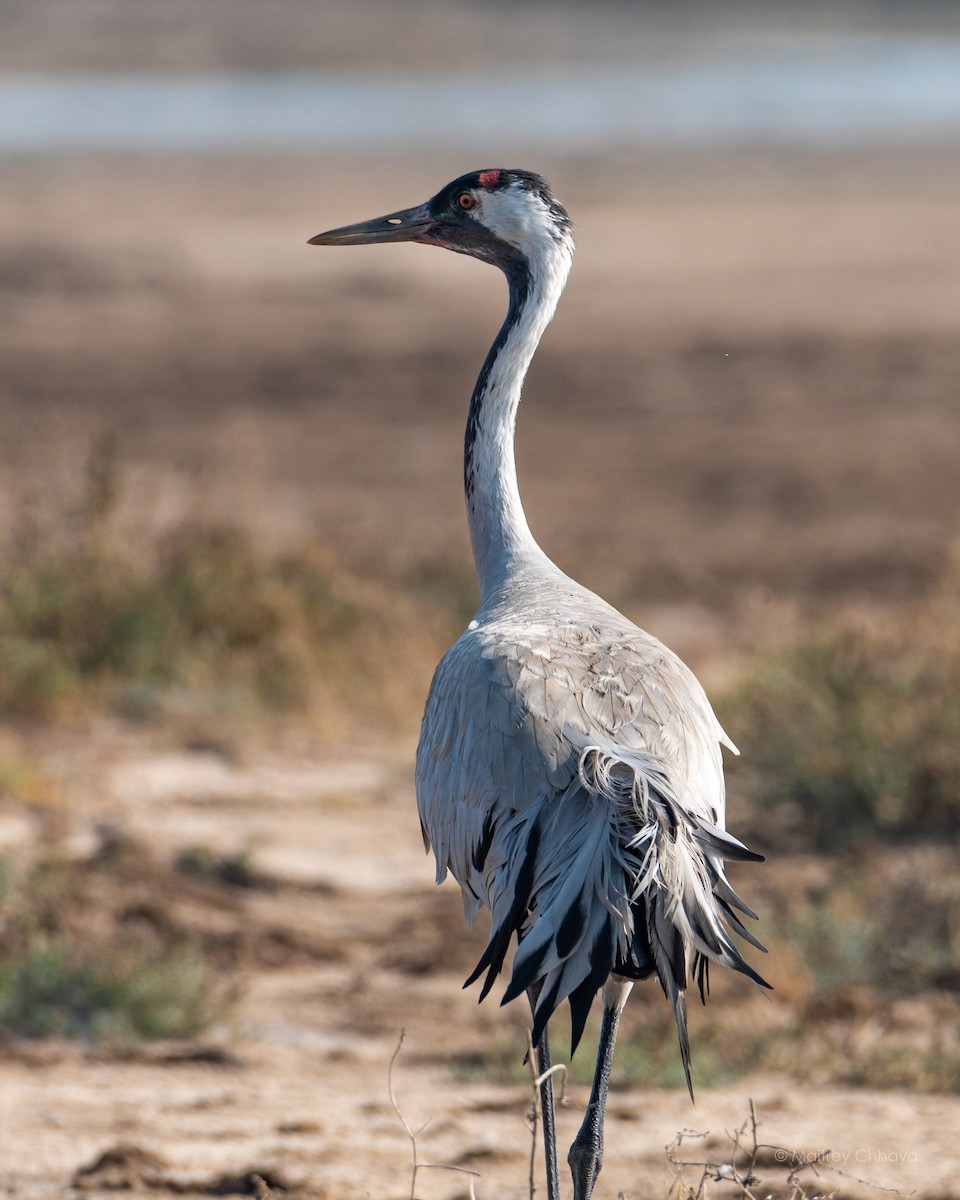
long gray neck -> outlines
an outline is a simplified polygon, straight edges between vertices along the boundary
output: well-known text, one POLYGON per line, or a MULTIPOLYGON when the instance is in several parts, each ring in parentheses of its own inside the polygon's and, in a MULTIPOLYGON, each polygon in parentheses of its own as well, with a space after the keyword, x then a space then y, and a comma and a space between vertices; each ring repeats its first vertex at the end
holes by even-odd
POLYGON ((522 507, 517 481, 514 447, 516 419, 523 381, 541 337, 554 312, 571 264, 571 246, 556 242, 533 264, 520 255, 506 272, 510 298, 508 314, 486 358, 472 396, 465 437, 464 474, 469 530, 483 602, 528 566, 551 564, 533 538, 522 507))

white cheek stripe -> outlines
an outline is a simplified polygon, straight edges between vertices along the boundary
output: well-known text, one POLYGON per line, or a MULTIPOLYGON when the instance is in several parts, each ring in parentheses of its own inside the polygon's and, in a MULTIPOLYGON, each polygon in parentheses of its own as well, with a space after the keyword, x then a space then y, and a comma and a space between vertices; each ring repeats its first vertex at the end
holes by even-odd
POLYGON ((479 203, 470 216, 501 240, 522 250, 535 282, 543 282, 557 271, 558 259, 564 262, 563 277, 569 268, 569 262, 573 249, 572 238, 562 237, 563 251, 558 257, 558 244, 554 219, 547 206, 537 194, 519 184, 514 184, 500 191, 476 193, 479 203))
POLYGON ((485 193, 478 193, 479 206, 471 212, 474 218, 502 240, 514 246, 526 246, 539 235, 548 236, 551 222, 546 207, 537 195, 521 185, 514 184, 506 189, 485 193))

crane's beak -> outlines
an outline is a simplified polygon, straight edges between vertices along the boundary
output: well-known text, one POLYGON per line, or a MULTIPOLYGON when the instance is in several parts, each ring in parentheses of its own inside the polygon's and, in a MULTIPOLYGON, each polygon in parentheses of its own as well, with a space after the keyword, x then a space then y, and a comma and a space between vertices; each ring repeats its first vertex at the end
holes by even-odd
POLYGON ((435 218, 430 212, 427 203, 418 206, 364 222, 331 230, 314 236, 307 243, 311 245, 356 245, 386 242, 419 241, 429 242, 434 240, 428 232, 435 223, 435 218))

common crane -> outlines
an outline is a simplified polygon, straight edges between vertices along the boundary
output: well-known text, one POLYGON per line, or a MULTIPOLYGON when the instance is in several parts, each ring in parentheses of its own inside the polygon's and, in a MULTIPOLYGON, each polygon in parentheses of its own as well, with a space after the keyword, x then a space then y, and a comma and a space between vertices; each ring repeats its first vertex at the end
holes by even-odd
MULTIPOLYGON (((439 883, 449 870, 461 886, 468 923, 482 905, 491 912, 490 940, 467 984, 485 975, 479 998, 489 993, 515 933, 519 941, 503 1003, 527 993, 533 1012, 532 1038, 541 1074, 549 1068, 548 1020, 562 1002, 570 1002, 574 1051, 597 991, 603 990, 603 1016, 594 1081, 587 1113, 568 1155, 576 1200, 589 1200, 601 1167, 605 1102, 619 1017, 635 981, 656 975, 674 1010, 685 1077, 692 1094, 685 1000, 688 978, 705 994, 711 962, 732 968, 769 987, 745 961, 731 938, 732 931, 760 948, 737 914, 754 917, 725 879, 723 859, 762 859, 725 831, 721 743, 738 752, 719 724, 698 680, 674 653, 561 571, 534 541, 521 506, 512 444, 524 376, 568 277, 574 245, 569 217, 541 176, 521 169, 488 169, 461 176, 420 206, 315 236, 314 246, 413 241, 446 248, 498 266, 509 283, 509 311, 481 369, 470 403, 465 439, 464 478, 469 526, 481 597, 479 610, 435 671, 423 720, 415 772, 424 845, 434 848, 439 883)), ((552 1082, 541 1084, 548 1200, 559 1198, 552 1082)))

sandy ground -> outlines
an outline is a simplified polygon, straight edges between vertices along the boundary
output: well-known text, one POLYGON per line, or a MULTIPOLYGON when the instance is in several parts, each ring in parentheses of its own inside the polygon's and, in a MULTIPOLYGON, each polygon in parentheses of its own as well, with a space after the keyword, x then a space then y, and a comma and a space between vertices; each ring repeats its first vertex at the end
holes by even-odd
MULTIPOLYGON (((78 770, 91 785, 83 813, 72 817, 70 843, 77 855, 89 850, 95 825, 107 822, 145 843, 160 858, 199 844, 229 852, 255 847, 255 865, 281 886, 228 894, 193 919, 273 940, 274 963, 258 956, 244 973, 243 1001, 228 1023, 198 1045, 154 1045, 121 1057, 54 1043, 8 1046, 0 1077, 0 1181, 11 1195, 27 1198, 66 1195, 71 1179, 93 1197, 115 1195, 124 1182, 139 1195, 252 1193, 250 1172, 305 1196, 384 1199, 409 1195, 411 1148, 387 1095, 387 1068, 402 1028, 408 1035, 393 1078, 398 1104, 414 1129, 429 1121, 420 1143, 420 1160, 476 1170, 478 1197, 527 1196, 529 1092, 521 1082, 498 1083, 452 1071, 449 1063, 482 1056, 491 1042, 513 1036, 521 1057, 523 1012, 477 1004, 459 985, 482 945, 482 931, 462 935, 456 889, 435 889, 418 838, 405 760, 337 754, 330 758, 305 757, 292 749, 236 767, 208 754, 165 751, 153 754, 103 729, 96 753, 62 741, 56 767, 65 779, 78 770), (116 1153, 100 1170, 76 1177, 109 1150, 116 1153)), ((820 1186, 860 1195, 872 1185, 939 1197, 958 1196, 960 1097, 801 1086, 766 1075, 700 1091, 695 1109, 682 1091, 614 1090, 609 1110, 608 1153, 598 1197, 663 1195, 672 1181, 663 1150, 682 1129, 711 1135, 683 1146, 690 1159, 730 1157, 726 1134, 744 1121, 751 1096, 761 1119, 760 1140, 800 1153, 831 1151, 828 1161, 854 1179, 824 1173, 820 1186)), ((416 1191, 423 1200, 467 1196, 466 1177, 450 1172, 422 1171, 416 1191)), ((563 1140, 572 1139, 587 1091, 575 1086, 560 1117, 563 1140)), ((164 899, 183 921, 197 900, 186 883, 181 895, 164 899)), ((764 1175, 767 1189, 786 1178, 774 1152, 768 1152, 764 1175)), ((16 845, 29 846, 30 822, 3 831, 16 845)), ((635 1005, 663 1002, 651 989, 635 1005)))

